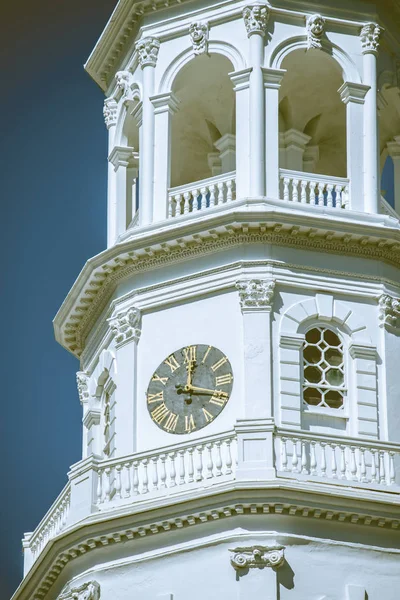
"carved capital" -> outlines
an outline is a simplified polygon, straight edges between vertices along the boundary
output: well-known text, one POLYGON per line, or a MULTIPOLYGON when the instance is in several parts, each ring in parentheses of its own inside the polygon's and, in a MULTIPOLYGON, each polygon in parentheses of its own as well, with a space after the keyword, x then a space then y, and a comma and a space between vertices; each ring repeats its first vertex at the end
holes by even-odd
POLYGON ((257 4, 248 6, 243 9, 243 17, 248 37, 254 34, 265 36, 269 17, 269 7, 264 4, 257 4))
POLYGON ((231 565, 237 570, 241 569, 254 568, 273 567, 278 568, 285 562, 284 551, 284 547, 282 546, 267 547, 261 546, 252 546, 250 547, 238 547, 230 550, 231 554, 231 565))
POLYGON ((325 21, 323 17, 319 14, 315 14, 307 18, 306 24, 307 36, 307 49, 322 49, 322 44, 321 39, 324 33, 325 29, 325 21))
POLYGON ((100 587, 99 583, 95 581, 92 581, 75 588, 68 589, 61 593, 57 600, 100 600, 100 587))
POLYGON ((203 53, 207 53, 208 49, 209 27, 208 22, 193 22, 189 28, 189 34, 193 49, 195 55, 199 55, 203 53))
POLYGON ((148 37, 141 40, 136 43, 136 49, 138 53, 139 61, 140 65, 142 69, 146 66, 150 66, 155 67, 157 62, 158 54, 159 53, 160 43, 158 39, 150 37, 148 37))
POLYGON ((109 128, 116 125, 117 115, 117 102, 113 98, 109 98, 104 101, 104 105, 103 112, 105 122, 107 129, 111 129, 109 128))
POLYGON ((379 316, 382 326, 392 329, 400 330, 400 298, 395 298, 386 294, 382 294, 379 299, 379 316))
POLYGON ((81 404, 86 403, 89 398, 89 394, 88 385, 89 377, 87 373, 83 371, 78 371, 76 374, 76 379, 79 396, 81 404))
POLYGON ((117 347, 118 347, 132 340, 137 343, 139 340, 141 332, 141 313, 139 309, 135 307, 130 307, 129 309, 119 312, 115 317, 110 319, 110 326, 116 342, 117 347))
POLYGON ((383 28, 375 23, 368 23, 362 27, 360 35, 362 50, 362 54, 371 53, 377 54, 379 49, 379 43, 380 37, 383 32, 383 28))
POLYGON ((240 281, 235 284, 239 292, 240 300, 242 311, 248 309, 270 309, 272 305, 275 286, 275 281, 271 280, 264 280, 252 279, 254 280, 240 281))

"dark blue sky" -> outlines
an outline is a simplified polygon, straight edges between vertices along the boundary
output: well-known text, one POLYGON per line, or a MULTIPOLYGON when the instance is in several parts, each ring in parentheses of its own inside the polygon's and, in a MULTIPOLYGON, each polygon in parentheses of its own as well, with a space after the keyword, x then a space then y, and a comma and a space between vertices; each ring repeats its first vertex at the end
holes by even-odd
POLYGON ((79 367, 78 361, 55 342, 52 327, 53 318, 86 260, 103 249, 106 243, 106 170, 107 136, 102 115, 103 93, 84 71, 83 65, 116 4, 116 0, 21 0, 3 3, 0 29, 1 89, 1 129, 0 142, 1 164, 1 254, 3 284, 0 298, 2 319, 0 449, 2 458, 0 504, 0 600, 8 600, 22 578, 22 556, 20 540, 24 532, 34 529, 64 485, 69 466, 81 457, 81 411, 75 383, 75 373, 79 367))

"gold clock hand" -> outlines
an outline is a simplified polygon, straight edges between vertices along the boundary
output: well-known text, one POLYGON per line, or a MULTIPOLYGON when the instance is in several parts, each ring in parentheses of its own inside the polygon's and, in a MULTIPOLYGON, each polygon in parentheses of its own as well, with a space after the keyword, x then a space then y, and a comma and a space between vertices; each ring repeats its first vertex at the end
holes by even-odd
POLYGON ((184 391, 193 392, 191 391, 196 391, 214 395, 215 394, 225 396, 227 396, 227 393, 222 391, 203 388, 195 386, 189 385, 190 386, 185 386, 184 391))

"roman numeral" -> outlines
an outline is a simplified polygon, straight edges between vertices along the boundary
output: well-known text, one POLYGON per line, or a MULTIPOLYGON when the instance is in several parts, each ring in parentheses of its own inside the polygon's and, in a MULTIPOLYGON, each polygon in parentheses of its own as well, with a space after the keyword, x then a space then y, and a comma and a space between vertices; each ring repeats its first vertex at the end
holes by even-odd
POLYGON ((172 372, 173 372, 180 367, 180 366, 176 359, 174 355, 172 353, 164 362, 170 367, 171 371, 172 372))
POLYGON ((168 377, 160 377, 156 372, 153 376, 152 381, 159 382, 160 382, 165 386, 168 380, 168 377))
POLYGON ((161 391, 155 394, 148 394, 147 399, 148 403, 153 403, 164 400, 163 394, 164 394, 163 390, 161 390, 161 391))
POLYGON ((152 419, 159 425, 161 424, 170 412, 164 402, 163 402, 151 412, 152 419))
POLYGON ((188 347, 183 349, 184 357, 184 362, 187 363, 196 361, 196 346, 190 346, 188 347))
POLYGON ((208 346, 208 347, 204 355, 202 360, 202 364, 204 364, 205 361, 212 347, 213 346, 208 346))
POLYGON ((215 381, 216 388, 217 387, 223 385, 229 384, 233 381, 233 377, 231 373, 228 374, 220 376, 216 376, 215 381))
POLYGON ((206 421, 207 423, 212 421, 214 418, 212 414, 204 408, 202 408, 203 413, 206 421))
POLYGON ((194 420, 193 415, 189 415, 191 416, 185 416, 185 431, 188 433, 190 433, 196 429, 196 426, 194 420))
POLYGON ((211 367, 212 371, 214 372, 224 364, 227 362, 227 358, 225 357, 223 357, 211 367))
POLYGON ((228 394, 224 392, 216 390, 211 398, 209 402, 217 405, 223 407, 226 402, 228 398, 228 394))
POLYGON ((179 417, 180 416, 173 413, 170 413, 164 426, 164 429, 168 431, 168 432, 173 431, 175 431, 179 417))

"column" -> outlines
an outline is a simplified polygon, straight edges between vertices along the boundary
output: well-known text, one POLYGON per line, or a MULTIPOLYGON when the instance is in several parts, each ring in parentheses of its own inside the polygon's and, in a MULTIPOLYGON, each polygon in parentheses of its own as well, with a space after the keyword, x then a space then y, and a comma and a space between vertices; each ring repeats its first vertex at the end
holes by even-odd
POLYGON ((275 477, 273 438, 274 427, 273 412, 271 332, 271 325, 272 305, 275 282, 271 280, 264 280, 255 279, 237 282, 236 286, 239 291, 240 303, 243 316, 244 376, 244 404, 243 419, 239 419, 235 426, 238 442, 238 478, 251 479, 270 479, 275 477))
POLYGON ((263 68, 266 120, 265 127, 266 131, 265 138, 265 167, 266 195, 268 198, 279 199, 279 107, 279 91, 282 79, 286 71, 279 69, 269 69, 263 68))
MULTIPOLYGON (((111 246, 115 243, 116 235, 116 220, 115 215, 116 211, 115 182, 115 172, 111 163, 109 161, 108 166, 108 186, 107 221, 107 247, 111 246)), ((117 102, 112 98, 105 99, 103 112, 106 126, 108 130, 108 154, 110 154, 114 145, 115 129, 117 118, 117 102)))
POLYGON ((109 156, 109 162, 114 166, 115 175, 113 178, 114 184, 113 188, 114 204, 114 231, 115 235, 114 242, 117 240, 119 235, 126 231, 132 217, 131 192, 128 188, 129 183, 128 178, 128 170, 134 166, 135 157, 133 147, 127 147, 115 146, 109 156))
POLYGON ((160 46, 160 42, 155 38, 148 37, 137 42, 136 46, 139 62, 143 71, 143 85, 142 118, 143 127, 142 144, 140 150, 141 165, 140 174, 140 225, 146 225, 152 222, 153 218, 154 166, 154 124, 155 118, 153 105, 150 99, 154 93, 154 89, 155 69, 160 46))
POLYGON ((250 112, 249 87, 250 75, 253 69, 249 68, 243 70, 230 73, 229 76, 234 86, 236 105, 236 197, 237 199, 246 197, 250 195, 250 112))
POLYGON ((154 108, 155 122, 154 164, 154 206, 153 221, 161 221, 167 219, 168 189, 170 187, 171 165, 171 125, 172 117, 177 111, 179 102, 175 95, 171 92, 155 96, 150 98, 154 108))
POLYGON ((364 136, 364 121, 365 99, 367 93, 371 88, 366 85, 349 82, 344 82, 338 91, 343 102, 346 106, 346 143, 347 165, 347 176, 349 179, 349 192, 350 206, 351 210, 362 212, 367 211, 364 196, 364 154, 363 149, 360 145, 360 141, 364 136))
POLYGON ((393 141, 387 143, 387 147, 389 155, 392 158, 394 166, 394 208, 398 215, 400 215, 400 136, 395 136, 393 141))
POLYGON ((361 39, 363 59, 364 84, 370 87, 365 97, 364 118, 364 208, 366 212, 373 213, 379 213, 380 185, 379 149, 378 128, 377 99, 377 57, 379 45, 379 40, 382 30, 377 24, 372 23, 368 23, 361 29, 361 39))
POLYGON ((269 8, 265 5, 257 4, 243 8, 243 16, 250 44, 250 65, 252 69, 250 76, 250 195, 255 196, 265 196, 265 118, 264 85, 262 67, 264 60, 264 39, 266 32, 269 14, 269 8))

